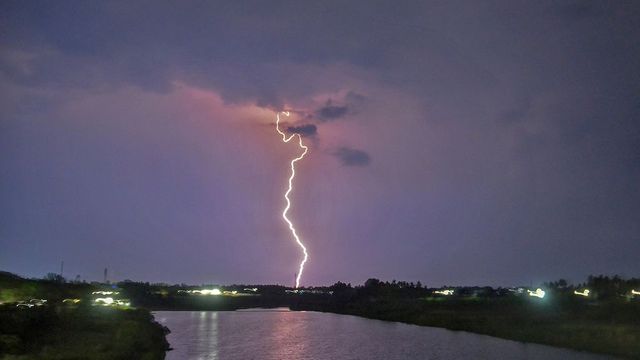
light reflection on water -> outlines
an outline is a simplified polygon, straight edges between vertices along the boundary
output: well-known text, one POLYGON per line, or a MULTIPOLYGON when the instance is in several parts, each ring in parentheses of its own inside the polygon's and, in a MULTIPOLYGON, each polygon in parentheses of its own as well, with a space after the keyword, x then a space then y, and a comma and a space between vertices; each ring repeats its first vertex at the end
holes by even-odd
POLYGON ((606 357, 563 349, 499 339, 482 335, 359 318, 351 316, 311 312, 293 312, 280 310, 220 312, 178 312, 164 311, 155 313, 156 319, 171 330, 168 340, 174 349, 167 353, 167 359, 221 360, 230 359, 408 359, 602 359, 606 357))

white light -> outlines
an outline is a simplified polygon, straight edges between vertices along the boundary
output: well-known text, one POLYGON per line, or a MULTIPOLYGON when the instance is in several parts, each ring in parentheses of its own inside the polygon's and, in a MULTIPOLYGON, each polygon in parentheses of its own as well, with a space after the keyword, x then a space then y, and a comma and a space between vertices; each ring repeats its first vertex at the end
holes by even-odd
POLYGON ((95 291, 91 293, 94 295, 115 295, 119 294, 119 292, 105 291, 95 291))
POLYGON ((634 295, 640 295, 640 291, 632 290, 631 289, 631 294, 634 295))
POLYGON ((113 304, 114 302, 113 298, 109 297, 104 297, 106 298, 97 298, 94 300, 96 304, 100 304, 104 306, 109 306, 113 304))
POLYGON ((577 295, 585 297, 589 297, 590 290, 588 289, 583 290, 585 291, 580 292, 576 290, 574 290, 574 294, 577 295))
POLYGON ((454 294, 454 290, 450 289, 445 289, 447 290, 438 290, 434 291, 434 293, 443 295, 448 296, 450 296, 454 294))
MULTIPOLYGON (((308 253, 306 248, 302 241, 299 237, 295 228, 292 222, 288 217, 287 214, 291 206, 291 202, 289 195, 293 190, 293 181, 296 175, 295 168, 295 163, 304 158, 308 151, 308 147, 303 144, 302 140, 302 136, 298 133, 291 134, 289 137, 279 128, 280 118, 280 113, 276 113, 276 130, 282 137, 283 142, 288 143, 294 136, 298 136, 298 144, 300 148, 304 150, 301 155, 291 160, 290 164, 291 172, 288 182, 288 188, 284 195, 286 201, 286 205, 282 213, 282 217, 288 225, 289 229, 298 245, 302 250, 303 254, 303 258, 299 266, 299 270, 296 275, 295 284, 296 288, 299 287, 302 274, 304 270, 304 266, 308 259, 308 253)), ((290 116, 289 112, 283 112, 286 116, 290 116)))
POLYGON ((195 294, 208 295, 221 295, 222 293, 219 289, 215 288, 214 289, 210 289, 194 290, 187 291, 187 292, 195 294))
POLYGON ((534 297, 543 298, 545 297, 546 293, 545 291, 539 288, 535 291, 527 290, 529 295, 530 296, 534 297))

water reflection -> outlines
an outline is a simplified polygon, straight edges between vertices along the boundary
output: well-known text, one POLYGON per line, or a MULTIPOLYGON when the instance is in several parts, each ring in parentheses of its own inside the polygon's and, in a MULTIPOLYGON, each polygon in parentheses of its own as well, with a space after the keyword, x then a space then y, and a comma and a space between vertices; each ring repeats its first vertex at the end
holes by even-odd
POLYGON ((156 318, 171 330, 168 339, 174 350, 167 353, 167 359, 305 359, 521 359, 603 359, 607 357, 546 346, 528 344, 469 333, 372 320, 350 316, 310 312, 265 311, 208 312, 156 312, 156 318))
POLYGON ((193 353, 189 353, 188 355, 201 360, 218 360, 218 312, 210 312, 204 311, 200 312, 196 336, 199 340, 196 344, 193 353))
POLYGON ((309 323, 309 319, 302 318, 298 318, 295 312, 282 312, 275 316, 271 316, 271 320, 268 324, 270 330, 264 339, 270 345, 265 348, 265 357, 271 359, 303 359, 308 354, 309 342, 309 338, 307 328, 313 325, 309 323))
POLYGON ((170 328, 172 332, 169 336, 170 345, 175 349, 169 352, 168 358, 180 359, 209 360, 216 360, 220 359, 219 352, 219 312, 200 311, 202 312, 159 312, 155 314, 158 322, 170 328))

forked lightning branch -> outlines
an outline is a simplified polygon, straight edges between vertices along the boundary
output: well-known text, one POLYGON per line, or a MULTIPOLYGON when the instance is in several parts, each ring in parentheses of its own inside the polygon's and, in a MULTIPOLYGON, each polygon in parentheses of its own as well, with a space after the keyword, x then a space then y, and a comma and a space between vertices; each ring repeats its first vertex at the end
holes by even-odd
MULTIPOLYGON (((282 213, 282 217, 288 225, 289 229, 295 240, 302 250, 303 254, 303 258, 300 263, 298 271, 296 275, 295 286, 299 288, 300 280, 304 270, 304 266, 308 259, 308 254, 305 246, 298 235, 295 227, 287 215, 291 206, 291 201, 289 196, 293 189, 293 181, 296 175, 295 168, 295 163, 304 158, 308 151, 308 147, 303 144, 301 135, 296 133, 292 134, 287 137, 286 133, 281 130, 279 126, 280 124, 280 111, 276 115, 276 130, 282 137, 283 142, 286 143, 290 142, 293 138, 297 136, 299 147, 304 150, 299 156, 291 160, 290 164, 291 170, 291 174, 288 180, 288 187, 284 195, 286 201, 286 205, 282 213)), ((290 116, 289 112, 282 112, 283 115, 290 116)))

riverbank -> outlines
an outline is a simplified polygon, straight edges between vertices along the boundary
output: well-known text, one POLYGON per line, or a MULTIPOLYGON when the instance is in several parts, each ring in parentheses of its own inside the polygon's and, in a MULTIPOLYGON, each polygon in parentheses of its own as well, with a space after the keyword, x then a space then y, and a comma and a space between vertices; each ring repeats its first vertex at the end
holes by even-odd
POLYGON ((0 306, 0 358, 5 359, 140 359, 150 360, 164 359, 169 346, 165 337, 167 330, 155 321, 148 310, 140 309, 124 309, 96 306, 65 307, 43 306, 28 308, 20 308, 13 306, 0 306))
POLYGON ((399 299, 369 298, 343 303, 327 301, 300 301, 292 306, 292 310, 318 311, 352 315, 373 319, 400 322, 424 326, 440 327, 452 330, 464 331, 524 342, 535 343, 627 358, 640 359, 640 308, 635 304, 616 303, 597 306, 586 304, 559 305, 541 302, 536 303, 525 299, 480 299, 470 300, 418 299, 399 299))
POLYGON ((432 289, 416 284, 401 282, 383 282, 371 278, 362 286, 353 287, 339 282, 330 287, 292 289, 276 285, 197 286, 154 284, 126 281, 116 284, 86 284, 24 279, 12 274, 0 273, 0 306, 0 356, 8 354, 17 358, 92 358, 117 357, 123 354, 134 354, 134 358, 161 359, 168 348, 164 329, 154 321, 149 311, 217 311, 259 308, 289 307, 293 310, 305 310, 353 315, 368 318, 464 331, 524 342, 543 344, 583 351, 640 359, 640 299, 630 289, 640 288, 640 279, 590 277, 588 283, 577 287, 549 284, 546 293, 543 289, 472 287, 432 289), (82 339, 72 343, 70 339, 82 339), (591 289, 587 295, 585 288, 591 289))

